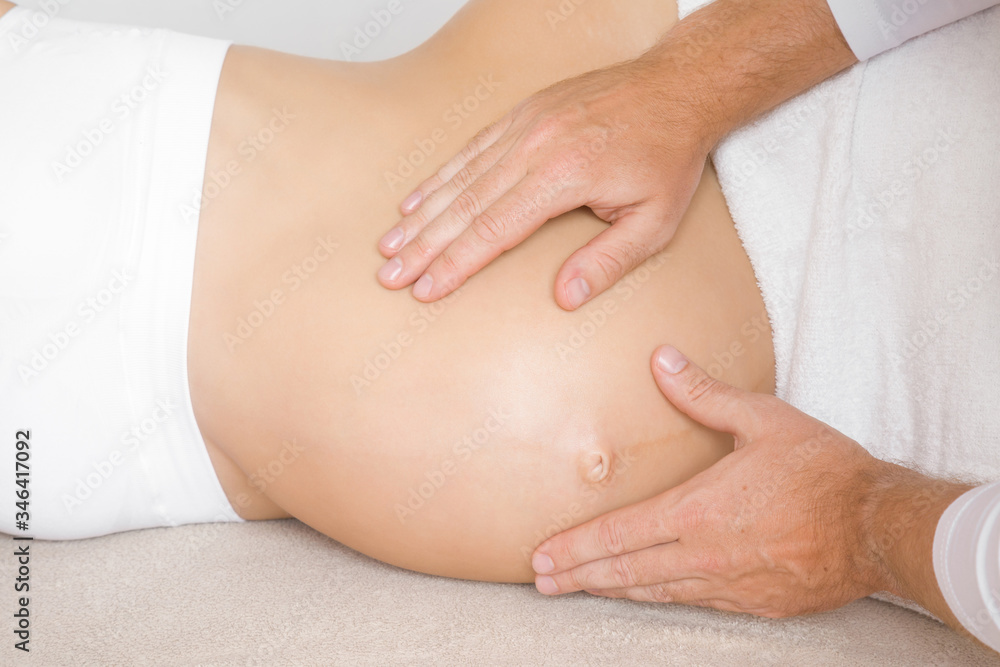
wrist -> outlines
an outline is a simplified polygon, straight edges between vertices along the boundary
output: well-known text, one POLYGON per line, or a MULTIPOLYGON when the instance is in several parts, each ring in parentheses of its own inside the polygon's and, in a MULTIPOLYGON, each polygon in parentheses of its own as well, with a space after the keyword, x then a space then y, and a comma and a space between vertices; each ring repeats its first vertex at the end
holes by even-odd
POLYGON ((691 112, 691 123, 697 128, 697 141, 706 146, 706 153, 731 131, 857 62, 825 0, 718 0, 680 21, 653 49, 639 59, 660 73, 657 93, 691 112))
POLYGON ((877 588, 917 602, 943 619, 950 614, 937 585, 933 567, 933 540, 938 521, 949 505, 961 495, 974 487, 931 478, 901 466, 875 459, 859 498, 860 531, 859 535, 864 557, 872 566, 872 574, 877 588))

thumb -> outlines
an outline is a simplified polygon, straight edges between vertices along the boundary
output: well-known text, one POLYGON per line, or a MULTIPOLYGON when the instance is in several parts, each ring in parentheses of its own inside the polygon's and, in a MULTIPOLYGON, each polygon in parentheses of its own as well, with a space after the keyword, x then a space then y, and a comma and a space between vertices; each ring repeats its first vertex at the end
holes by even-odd
POLYGON ((677 225, 664 224, 662 215, 656 216, 651 209, 643 212, 635 211, 622 217, 573 254, 563 265, 556 280, 556 301, 565 310, 574 310, 603 292, 664 247, 672 238, 677 225))
POLYGON ((665 345, 656 350, 652 358, 653 375, 661 391, 676 408, 696 421, 712 429, 734 435, 737 439, 737 446, 743 441, 749 440, 758 430, 759 419, 755 408, 754 394, 714 379, 701 368, 689 360, 673 346, 665 345))

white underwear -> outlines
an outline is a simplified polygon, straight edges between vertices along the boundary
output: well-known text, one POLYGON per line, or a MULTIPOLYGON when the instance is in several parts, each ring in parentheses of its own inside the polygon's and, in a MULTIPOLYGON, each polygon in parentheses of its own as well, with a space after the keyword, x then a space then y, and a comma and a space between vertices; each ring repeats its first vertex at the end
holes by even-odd
POLYGON ((142 528, 219 521, 240 521, 221 488, 193 413, 187 376, 187 342, 198 220, 182 212, 202 188, 213 109, 227 42, 150 30, 67 21, 17 7, 0 20, 0 273, 0 520, 1 532, 47 539, 77 539, 142 528), (16 507, 15 491, 28 490, 27 504, 16 507))

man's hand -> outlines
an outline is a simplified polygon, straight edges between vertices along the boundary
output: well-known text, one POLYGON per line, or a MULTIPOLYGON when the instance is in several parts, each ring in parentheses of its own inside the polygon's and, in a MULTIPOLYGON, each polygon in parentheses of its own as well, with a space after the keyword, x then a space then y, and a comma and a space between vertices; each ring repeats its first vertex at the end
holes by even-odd
POLYGON ((402 208, 407 217, 379 243, 384 256, 392 258, 378 274, 383 285, 398 289, 420 278, 412 293, 419 300, 434 300, 447 294, 506 250, 520 243, 548 220, 584 205, 612 226, 566 260, 557 278, 556 301, 570 311, 600 293, 669 242, 698 185, 712 140, 701 127, 705 119, 694 119, 691 101, 663 94, 671 86, 669 73, 637 60, 565 80, 523 101, 499 121, 481 132, 466 148, 408 198, 402 208))
POLYGON ((607 289, 630 270, 663 248, 672 238, 699 181, 708 152, 727 132, 856 62, 824 0, 718 0, 677 24, 658 44, 640 58, 561 82, 523 101, 499 121, 479 133, 468 146, 402 202, 403 220, 380 241, 380 252, 390 260, 378 271, 381 284, 395 290, 414 283, 413 297, 431 302, 447 295, 500 254, 524 240, 549 219, 585 205, 612 225, 565 261, 556 279, 555 296, 558 305, 571 311, 607 289))
POLYGON ((959 630, 935 582, 931 555, 934 527, 947 505, 970 487, 932 480, 896 465, 877 460, 854 441, 774 397, 742 391, 715 380, 668 345, 654 354, 653 369, 658 386, 676 407, 700 423, 735 436, 735 451, 707 470, 657 497, 612 512, 546 540, 532 556, 538 590, 549 595, 584 590, 599 595, 647 601, 678 602, 770 617, 782 617, 837 608, 857 598, 884 590, 915 600, 959 630))

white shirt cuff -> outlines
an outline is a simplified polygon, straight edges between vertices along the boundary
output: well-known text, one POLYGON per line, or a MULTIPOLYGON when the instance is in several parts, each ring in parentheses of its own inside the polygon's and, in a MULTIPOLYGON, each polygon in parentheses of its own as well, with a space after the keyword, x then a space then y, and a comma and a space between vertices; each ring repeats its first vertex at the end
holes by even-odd
POLYGON ((945 511, 936 527, 933 552, 933 564, 937 582, 951 610, 962 625, 979 640, 996 651, 1000 651, 1000 481, 970 490, 954 501, 945 511))
POLYGON ((897 46, 907 40, 953 22, 1000 3, 1000 0, 828 0, 830 8, 846 40, 857 58, 862 61, 897 46))

